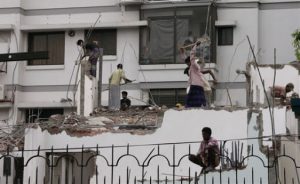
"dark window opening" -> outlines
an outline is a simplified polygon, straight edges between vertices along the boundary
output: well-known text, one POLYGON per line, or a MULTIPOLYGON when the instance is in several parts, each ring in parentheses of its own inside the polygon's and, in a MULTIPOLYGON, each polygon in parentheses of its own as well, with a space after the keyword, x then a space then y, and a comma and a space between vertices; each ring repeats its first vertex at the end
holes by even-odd
POLYGON ((63 65, 64 63, 65 43, 65 33, 63 32, 50 32, 48 33, 29 33, 28 42, 28 51, 30 52, 43 51, 48 51, 49 55, 49 59, 45 60, 38 59, 34 60, 28 60, 28 65, 63 65))
MULTIPOLYGON (((211 40, 210 47, 208 51, 203 52, 205 58, 209 60, 205 62, 215 62, 215 50, 213 49, 215 45, 214 26, 215 16, 213 16, 215 13, 213 6, 210 12, 211 19, 207 22, 208 7, 202 6, 200 7, 184 7, 182 8, 178 7, 174 8, 158 9, 144 10, 141 15, 143 20, 148 20, 148 27, 140 28, 140 64, 165 64, 184 63, 183 59, 180 56, 179 47, 188 45, 195 42, 199 38, 205 36, 209 36, 211 40)), ((186 49, 186 55, 189 55, 190 49, 186 49)))
POLYGON ((218 30, 218 45, 233 45, 233 27, 219 27, 218 30))
POLYGON ((185 104, 186 89, 151 89, 150 91, 152 96, 155 103, 160 106, 165 105, 168 107, 176 107, 174 106, 178 103, 185 104))
POLYGON ((86 38, 86 42, 97 42, 98 46, 101 48, 103 48, 103 55, 116 55, 117 45, 117 30, 115 29, 95 29, 97 30, 93 30, 91 34, 87 31, 85 33, 86 38), (88 35, 90 34, 90 36, 88 35))
POLYGON ((36 108, 32 109, 26 109, 26 123, 33 123, 38 120, 39 121, 48 121, 48 120, 50 116, 55 114, 59 114, 63 115, 64 113, 64 109, 62 108, 57 108, 59 109, 53 108, 36 108))

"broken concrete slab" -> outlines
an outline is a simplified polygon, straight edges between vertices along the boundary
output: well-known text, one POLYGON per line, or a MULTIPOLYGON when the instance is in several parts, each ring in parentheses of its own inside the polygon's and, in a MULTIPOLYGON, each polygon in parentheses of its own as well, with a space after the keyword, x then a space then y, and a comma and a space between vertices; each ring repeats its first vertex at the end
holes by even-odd
MULTIPOLYGON (((86 123, 90 125, 99 126, 103 126, 106 124, 102 121, 104 118, 105 117, 91 117, 93 118, 88 118, 87 122, 86 123)), ((110 119, 105 118, 106 119, 108 120, 110 119)))

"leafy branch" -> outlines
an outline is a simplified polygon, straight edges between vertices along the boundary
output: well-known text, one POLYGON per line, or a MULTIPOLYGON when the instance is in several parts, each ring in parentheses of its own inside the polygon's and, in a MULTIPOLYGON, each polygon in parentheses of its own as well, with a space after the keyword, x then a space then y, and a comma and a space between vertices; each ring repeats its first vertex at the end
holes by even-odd
POLYGON ((293 43, 292 43, 295 49, 295 55, 298 61, 300 61, 300 29, 295 30, 292 34, 293 39, 294 37, 293 43))

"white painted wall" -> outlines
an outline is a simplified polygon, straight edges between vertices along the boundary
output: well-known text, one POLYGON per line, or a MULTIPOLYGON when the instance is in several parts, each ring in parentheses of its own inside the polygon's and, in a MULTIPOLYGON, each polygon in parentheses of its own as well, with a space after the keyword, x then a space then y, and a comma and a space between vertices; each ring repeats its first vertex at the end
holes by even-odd
POLYGON ((264 10, 260 10, 259 15, 259 48, 261 49, 258 55, 259 62, 262 64, 267 64, 274 63, 274 48, 276 48, 276 62, 278 63, 285 64, 296 60, 294 53, 294 49, 292 45, 293 39, 291 35, 295 30, 299 28, 298 20, 298 16, 300 12, 300 9, 296 8, 289 9, 280 9, 264 10))
MULTIPOLYGON (((233 45, 223 46, 217 46, 217 70, 218 68, 217 76, 218 82, 238 82, 245 81, 245 78, 236 74, 236 70, 246 70, 246 63, 249 62, 252 57, 251 56, 249 44, 247 38, 248 35, 252 44, 256 51, 258 47, 258 23, 257 25, 259 9, 255 8, 234 8, 236 9, 228 8, 220 8, 218 11, 218 21, 235 21, 236 25, 233 30, 234 32, 233 45)), ((246 90, 245 88, 237 89, 231 89, 228 87, 230 97, 233 105, 244 106, 246 105, 246 97, 245 99, 246 90)), ((227 106, 231 105, 229 100, 228 93, 226 89, 222 90, 216 90, 216 105, 223 105, 227 106)))
MULTIPOLYGON (((38 86, 75 85, 75 77, 78 66, 73 67, 78 57, 79 51, 76 45, 76 40, 84 38, 84 30, 75 30, 75 36, 71 37, 67 35, 67 30, 62 31, 66 31, 65 40, 65 54, 64 65, 54 66, 27 66, 26 61, 22 62, 10 62, 8 65, 8 74, 1 74, 0 82, 4 84, 16 84, 27 87, 38 86), (16 69, 13 74, 13 70, 16 65, 16 69), (71 75, 74 69, 74 73, 71 77, 71 75), (11 81, 13 76, 14 82, 11 81)), ((1 41, 1 53, 7 53, 7 47, 11 46, 11 51, 27 51, 27 32, 23 32, 20 40, 19 33, 20 26, 26 25, 51 24, 70 24, 85 23, 93 25, 99 16, 99 13, 87 13, 85 14, 71 14, 27 16, 23 16, 11 14, 7 15, 3 14, 0 24, 14 23, 16 29, 16 34, 3 32, 5 39, 1 41), (10 37, 11 41, 8 43, 7 34, 11 34, 10 37), (20 46, 16 47, 16 41, 21 42, 20 46), (17 40, 14 36, 17 35, 17 40)), ((102 83, 108 84, 108 78, 118 63, 123 62, 128 78, 137 79, 138 75, 139 33, 138 27, 134 28, 126 28, 118 29, 117 34, 117 56, 103 56, 103 78, 102 83)), ((60 100, 67 97, 67 91, 58 91, 54 88, 48 92, 37 92, 31 91, 17 92, 16 103, 20 107, 63 107, 67 105, 60 103, 60 100)), ((119 12, 107 12, 101 13, 101 17, 98 23, 133 21, 139 20, 139 15, 138 11, 121 11, 119 12)), ((134 98, 139 99, 141 95, 141 91, 137 91, 131 94, 134 98)), ((115 3, 112 1, 103 2, 102 0, 101 5, 106 6, 113 6, 106 3, 115 3)), ((133 104, 142 104, 138 100, 133 100, 133 104)), ((69 91, 68 97, 72 99, 72 92, 69 91)), ((104 98, 103 103, 107 105, 107 98, 104 98)), ((29 5, 31 1, 27 1, 23 6, 29 5)), ((104 91, 103 97, 107 97, 107 91, 104 91)), ((32 8, 39 5, 35 3, 32 8)), ((59 3, 65 7, 70 7, 59 3)))
MULTIPOLYGON (((238 69, 245 70, 245 65, 247 61, 251 61, 252 57, 246 37, 248 35, 261 63, 272 63, 273 59, 273 48, 277 47, 277 59, 279 63, 291 61, 294 57, 290 34, 297 26, 297 14, 299 10, 295 8, 289 9, 276 9, 264 10, 257 7, 247 8, 233 8, 222 6, 218 8, 218 21, 236 21, 236 26, 234 29, 234 44, 231 46, 217 46, 217 74, 218 82, 222 83, 227 82, 245 82, 244 76, 237 76, 235 72, 238 69)), ((27 51, 27 32, 19 30, 25 26, 41 26, 55 24, 61 25, 70 24, 93 24, 101 13, 99 24, 104 23, 110 23, 118 25, 124 22, 139 20, 139 11, 125 11, 123 6, 120 11, 104 12, 61 14, 55 14, 55 9, 51 15, 51 9, 71 8, 113 7, 118 7, 119 0, 104 0, 98 1, 94 0, 82 1, 76 0, 71 2, 64 0, 59 2, 47 0, 40 2, 36 0, 29 0, 20 2, 17 0, 10 1, 4 0, 0 2, 1 7, 20 7, 29 13, 23 15, 13 13, 5 14, 0 14, 0 24, 13 24, 16 28, 10 33, 11 43, 10 41, 11 52, 23 51, 27 51), (47 9, 47 15, 43 15, 43 9, 47 9)), ((145 82, 182 82, 187 81, 187 76, 183 75, 184 64, 174 65, 164 65, 142 66, 138 65, 139 51, 139 27, 132 28, 119 28, 117 31, 117 56, 103 56, 103 76, 102 83, 107 85, 109 76, 115 70, 117 63, 123 63, 126 74, 128 78, 137 80, 134 83, 145 82)), ((37 67, 27 66, 26 62, 18 62, 14 76, 14 83, 12 81, 15 62, 10 62, 8 66, 8 74, 0 74, 0 84, 18 84, 23 86, 68 85, 70 80, 74 64, 78 56, 76 41, 83 38, 84 34, 84 30, 76 28, 74 37, 69 37, 66 33, 65 42, 65 56, 64 65, 60 66, 45 66, 37 67)), ((34 105, 58 103, 60 99, 65 97, 65 92, 49 92, 46 96, 44 92, 18 92, 16 98, 16 103, 31 103, 34 105)), ((233 105, 246 106, 246 90, 242 88, 240 89, 229 89, 229 91, 233 105)), ((216 105, 230 105, 226 89, 221 89, 216 91, 216 105)), ((145 93, 140 90, 130 89, 133 98, 141 99, 145 93)), ((8 42, 0 40, 0 52, 5 54, 8 42)), ((252 1, 243 0, 222 0, 223 5, 232 2, 242 2, 260 2, 256 0, 252 1)), ((108 94, 105 90, 102 94, 103 98, 102 105, 107 105, 108 94)), ((133 100, 133 104, 137 105, 141 104, 137 100, 133 100)), ((71 84, 74 84, 74 76, 71 80, 71 84)), ((263 0, 262 3, 266 3, 271 1, 263 0)), ((294 78, 294 73, 289 80, 294 78)), ((0 35, 5 34, 1 30, 0 35)), ((64 32, 69 30, 62 29, 64 32)))
POLYGON ((102 83, 104 84, 108 84, 109 78, 113 71, 115 71, 119 63, 123 64, 123 68, 125 72, 126 77, 133 80, 138 80, 134 82, 139 82, 138 78, 139 74, 139 66, 138 62, 139 52, 139 29, 137 28, 129 28, 127 29, 118 29, 117 34, 117 55, 115 58, 110 60, 105 58, 109 58, 104 56, 103 61, 103 72, 102 83))
POLYGON ((237 78, 235 81, 236 75, 235 71, 238 69, 245 70, 247 61, 250 61, 249 54, 250 49, 249 44, 246 37, 248 35, 250 39, 252 44, 257 51, 258 43, 258 23, 257 25, 259 9, 255 8, 244 9, 240 8, 233 9, 229 8, 221 8, 218 12, 218 21, 236 21, 236 27, 234 27, 234 39, 233 37, 234 44, 229 46, 217 46, 217 65, 219 70, 218 75, 219 82, 224 82, 243 81, 241 78, 237 78))
POLYGON ((4 8, 19 7, 20 7, 21 1, 19 0, 1 0, 0 5, 0 7, 4 8))
POLYGON ((75 0, 70 3, 70 1, 66 0, 61 1, 59 0, 47 0, 42 2, 35 0, 25 0, 27 1, 22 1, 21 4, 24 9, 50 9, 55 8, 74 7, 86 7, 87 5, 92 7, 95 6, 112 6, 116 5, 118 1, 116 0, 100 0, 102 1, 95 0, 91 0, 85 1, 75 0))
POLYGON ((281 140, 281 154, 285 154, 286 156, 281 159, 279 163, 279 169, 281 182, 282 180, 283 182, 285 177, 287 183, 292 183, 294 180, 294 183, 298 182, 299 176, 299 167, 297 170, 296 166, 299 166, 300 162, 299 154, 300 152, 299 140, 299 136, 297 136, 299 132, 299 119, 295 118, 295 115, 294 113, 291 109, 287 111, 287 117, 286 126, 292 136, 290 137, 282 137, 281 140))
MULTIPOLYGON (((182 111, 168 110, 165 114, 161 128, 157 129, 155 133, 146 135, 134 135, 126 133, 105 133, 89 137, 82 137, 80 138, 67 136, 65 132, 51 136, 47 131, 41 132, 40 128, 36 129, 28 129, 25 139, 25 149, 41 148, 48 148, 53 146, 55 148, 65 148, 66 146, 79 148, 83 145, 87 147, 93 147, 97 144, 100 146, 119 146, 128 144, 133 145, 148 144, 167 143, 197 141, 201 141, 201 129, 205 126, 211 127, 213 132, 212 136, 219 140, 237 139, 249 137, 258 137, 257 113, 253 113, 249 121, 247 121, 247 109, 238 111, 228 112, 223 110, 219 111, 198 109, 191 109, 182 111)), ((255 178, 263 177, 263 182, 267 182, 267 170, 263 168, 258 164, 256 159, 251 159, 246 161, 248 165, 247 169, 239 171, 239 175, 248 177, 246 181, 251 180, 251 168, 255 168, 254 172, 255 178)), ((136 175, 139 180, 141 177, 141 172, 136 165, 136 160, 127 157, 120 162, 120 166, 116 168, 115 182, 119 173, 124 181, 126 166, 130 165, 132 180, 136 175)), ((150 166, 146 168, 148 180, 150 175, 155 176, 158 163, 160 163, 160 173, 172 173, 168 166, 163 164, 166 161, 163 159, 155 159, 150 162, 150 166)), ((199 172, 201 169, 184 158, 179 166, 176 170, 176 175, 188 175, 188 167, 191 167, 191 173, 199 172)), ((134 147, 130 148, 130 152, 142 160, 146 158, 147 154, 155 147, 153 155, 157 153, 157 146, 149 146, 147 147, 134 147)), ((275 132, 279 133, 286 129, 284 127, 285 122, 280 120, 285 117, 285 111, 280 109, 275 109, 275 114, 279 114, 276 118, 276 123, 280 128, 275 132)), ((110 182, 110 170, 105 167, 106 165, 100 157, 97 160, 98 169, 101 171, 99 177, 102 181, 105 174, 110 182)), ((257 140, 242 141, 244 145, 243 155, 246 155, 246 147, 253 144, 254 148, 254 154, 258 154, 265 162, 264 156, 259 150, 257 140)), ((178 162, 181 156, 188 153, 188 145, 184 144, 182 145, 176 145, 176 162, 178 162)), ((32 168, 41 163, 33 158, 25 172, 25 178, 34 175, 32 168)), ((160 146, 160 153, 165 155, 172 161, 172 145, 160 146)), ((270 123, 267 117, 269 112, 263 110, 263 126, 268 129, 262 132, 262 136, 270 135, 268 124, 270 123)), ((126 148, 115 148, 115 159, 126 153, 126 148)), ((111 156, 111 149, 101 149, 100 151, 110 162, 111 156)), ((223 172, 224 180, 228 177, 234 180, 234 172, 223 172)), ((191 144, 191 153, 196 153, 200 143, 191 144)), ((25 153, 25 161, 29 157, 37 153, 25 153)), ((231 151, 231 142, 229 141, 226 146, 231 151)), ((95 183, 95 175, 91 181, 95 183)), ((219 178, 216 173, 215 179, 219 178)), ((213 176, 209 174, 208 178, 213 176)), ((238 179, 242 181, 242 177, 238 179)))
MULTIPOLYGON (((298 93, 299 93, 299 77, 298 70, 292 66, 288 65, 283 65, 285 66, 281 69, 276 69, 275 85, 280 86, 284 86, 288 83, 292 82, 294 85, 294 91, 298 93)), ((253 91, 253 102, 264 103, 265 99, 265 95, 263 89, 262 83, 260 79, 258 69, 257 69, 252 66, 250 71, 251 77, 251 83, 253 91)), ((275 70, 273 68, 269 67, 259 67, 260 72, 265 85, 266 92, 270 90, 268 89, 273 86, 274 75, 275 70)))

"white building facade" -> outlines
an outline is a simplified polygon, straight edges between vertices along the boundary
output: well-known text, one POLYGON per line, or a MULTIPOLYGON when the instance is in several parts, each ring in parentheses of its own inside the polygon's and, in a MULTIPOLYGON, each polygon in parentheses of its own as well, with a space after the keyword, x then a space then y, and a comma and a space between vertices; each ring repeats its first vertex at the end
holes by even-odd
POLYGON ((108 79, 118 63, 122 63, 128 78, 135 80, 134 83, 123 86, 129 93, 134 105, 145 105, 152 99, 159 105, 167 105, 172 106, 179 102, 183 103, 184 99, 187 77, 183 73, 185 65, 179 56, 177 47, 184 44, 185 39, 191 36, 195 39, 205 34, 210 37, 211 43, 208 48, 209 52, 203 52, 208 62, 205 67, 211 69, 216 73, 218 82, 215 86, 213 101, 216 105, 229 105, 246 106, 246 79, 244 75, 237 75, 236 70, 246 70, 246 63, 253 59, 247 38, 248 35, 259 63, 264 64, 274 63, 274 48, 277 48, 276 57, 277 63, 287 63, 295 60, 291 34, 298 28, 297 19, 300 1, 222 1, 133 1, 75 1, 43 2, 31 0, 21 1, 15 1, 2 1, 0 12, 0 31, 1 37, 0 44, 1 54, 49 50, 49 60, 13 61, 0 63, 0 74, 1 94, 0 113, 2 122, 31 121, 30 117, 40 113, 39 108, 48 113, 66 113, 77 107, 79 102, 73 98, 74 88, 78 83, 77 73, 79 50, 76 44, 77 40, 82 39, 97 41, 104 50, 102 76, 102 105, 108 105, 108 94, 107 87, 108 79), (63 103, 62 99, 72 99, 72 103, 63 103), (92 29, 92 35, 88 36, 88 31, 92 29))
MULTIPOLYGON (((209 35, 211 42, 207 47, 202 47, 202 57, 207 61, 206 68, 213 70, 219 81, 214 86, 213 104, 220 106, 247 106, 249 102, 264 104, 262 85, 255 67, 249 69, 247 63, 254 60, 247 37, 248 36, 259 64, 285 64, 295 60, 291 34, 298 28, 298 16, 300 12, 300 0, 279 1, 255 0, 244 1, 240 0, 198 1, 177 1, 91 0, 82 1, 52 0, 43 1, 31 0, 1 0, 0 5, 0 54, 40 51, 49 51, 49 60, 0 61, 0 121, 2 129, 20 123, 33 122, 37 118, 42 119, 54 114, 66 114, 79 108, 79 62, 80 50, 76 44, 79 39, 95 41, 103 48, 102 69, 102 96, 101 105, 108 105, 108 79, 118 63, 122 63, 129 79, 136 80, 132 83, 121 87, 129 93, 133 105, 143 105, 151 103, 151 99, 159 105, 167 104, 172 107, 178 102, 184 102, 187 77, 183 72, 186 66, 178 56, 178 46, 183 45, 186 40, 209 35), (247 81, 247 74, 251 75, 251 80, 247 81), (274 58, 274 48, 276 48, 276 53, 274 58)), ((119 145, 148 143, 192 141, 200 139, 198 133, 203 126, 212 126, 219 139, 240 139, 258 135, 249 133, 248 128, 256 129, 256 113, 253 119, 247 117, 247 110, 232 112, 207 111, 201 110, 183 111, 181 113, 171 110, 166 113, 165 125, 153 135, 146 135, 142 137, 135 135, 117 135, 110 133, 82 138, 69 137, 64 133, 53 135, 30 128, 27 137, 27 149, 34 149, 38 146, 47 149, 52 145, 65 148, 67 144, 76 148, 88 142, 86 146, 94 147, 98 140, 104 140, 100 146, 109 146, 112 142, 119 145), (177 136, 185 127, 192 131, 185 140, 177 136), (226 123, 233 121, 227 127, 222 123, 226 114, 226 123), (182 125, 188 116, 190 125, 182 125), (230 125, 236 129, 236 135, 232 134, 230 125), (166 135, 173 128, 174 134, 166 135), (211 123, 210 121, 214 118, 220 118, 211 123), (203 123, 197 124, 202 117, 203 123), (217 129, 223 126, 227 128, 217 129)), ((295 91, 299 92, 299 72, 291 66, 287 66, 279 72, 276 84, 284 85, 289 82, 294 82, 295 91)), ((277 134, 285 134, 285 109, 277 109, 277 134)), ((266 87, 272 86, 273 69, 261 67, 266 87)), ((263 135, 271 136, 270 120, 268 118, 265 122, 263 135)), ((35 177, 34 170, 39 161, 34 161, 25 175, 35 177)), ((264 168, 255 172, 266 181, 266 172, 264 168)), ((49 173, 42 164, 40 172, 49 173)), ((87 101, 92 103, 97 99, 86 97, 87 101)), ((186 169, 175 173, 186 175, 186 169)), ((268 117, 268 111, 264 109, 264 117, 268 117)), ((260 148, 255 147, 258 154, 262 154, 260 148)), ((253 143, 245 141, 245 147, 253 143)), ((95 87, 89 83, 87 89, 95 87)), ((191 150, 196 152, 197 144, 191 150)), ((250 170, 242 171, 249 175, 250 170)), ((171 155, 168 149, 167 155, 171 155)), ((28 159, 33 155, 27 155, 28 159)), ((44 178, 38 178, 39 182, 44 178)))

